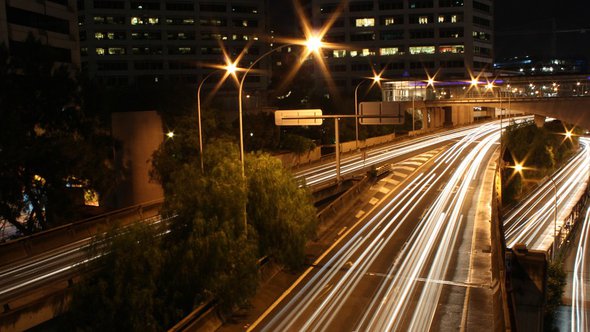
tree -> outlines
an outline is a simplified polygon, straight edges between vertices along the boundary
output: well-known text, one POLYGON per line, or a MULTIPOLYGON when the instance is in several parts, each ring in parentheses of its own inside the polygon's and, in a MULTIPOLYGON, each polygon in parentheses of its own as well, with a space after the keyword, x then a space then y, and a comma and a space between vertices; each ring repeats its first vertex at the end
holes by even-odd
POLYGON ((165 327, 158 319, 158 315, 164 306, 158 297, 159 289, 159 280, 161 276, 164 258, 158 233, 162 230, 151 225, 138 223, 124 229, 115 229, 95 239, 90 250, 89 257, 93 258, 83 271, 91 275, 75 287, 68 318, 65 322, 73 330, 118 331, 159 331, 165 327))
POLYGON ((282 167, 281 161, 266 154, 259 153, 251 156, 247 159, 248 189, 248 218, 258 233, 260 254, 272 256, 288 267, 294 269, 298 268, 304 263, 306 242, 314 235, 317 222, 315 209, 310 194, 305 188, 299 187, 299 183, 295 180, 292 174, 282 167))
POLYGON ((188 163, 180 166, 178 170, 172 173, 171 180, 165 187, 165 201, 162 213, 166 215, 175 215, 170 224, 171 233, 167 240, 170 250, 166 270, 171 272, 169 286, 163 287, 172 291, 167 294, 167 300, 180 304, 181 309, 190 310, 201 301, 214 297, 226 308, 243 303, 256 290, 257 274, 257 246, 255 236, 245 237, 243 215, 242 211, 246 203, 246 193, 236 146, 226 141, 215 141, 210 143, 205 151, 205 174, 202 174, 197 163, 188 163))
POLYGON ((298 155, 306 153, 313 150, 316 146, 313 140, 304 137, 299 135, 291 134, 285 134, 282 143, 282 148, 293 152, 298 155))
POLYGON ((0 219, 8 221, 24 234, 51 227, 76 218, 74 200, 68 187, 75 186, 97 190, 104 198, 114 186, 115 173, 111 161, 112 142, 104 125, 82 108, 81 94, 77 81, 72 77, 76 74, 64 66, 59 66, 52 62, 47 50, 38 42, 29 37, 23 47, 22 57, 11 56, 4 47, 0 51, 0 219))
POLYGON ((567 284, 566 279, 567 275, 563 268, 563 262, 560 260, 554 260, 548 264, 547 271, 546 302, 544 315, 545 323, 545 330, 552 331, 558 331, 555 325, 555 312, 562 303, 562 298, 566 284, 567 284))

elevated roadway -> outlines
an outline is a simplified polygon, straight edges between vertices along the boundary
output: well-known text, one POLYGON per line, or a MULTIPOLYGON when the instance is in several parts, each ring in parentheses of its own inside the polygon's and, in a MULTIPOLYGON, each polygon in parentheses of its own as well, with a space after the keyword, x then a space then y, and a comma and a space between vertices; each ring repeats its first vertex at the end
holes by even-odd
MULTIPOLYGON (((77 225, 73 224, 41 234, 13 241, 0 245, 0 255, 3 259, 0 264, 0 275, 2 279, 0 286, 0 302, 3 306, 0 321, 16 321, 12 315, 19 315, 19 309, 31 311, 37 310, 30 306, 31 302, 36 302, 50 295, 62 292, 77 280, 77 266, 86 259, 85 250, 100 227, 96 219, 77 225)), ((369 151, 365 159, 359 154, 344 158, 342 168, 344 174, 352 174, 365 171, 368 166, 400 161, 427 150, 439 147, 469 135, 478 130, 478 126, 470 126, 452 131, 429 135, 405 142, 401 142, 369 151)), ((307 183, 318 185, 331 182, 335 175, 334 162, 323 165, 311 167, 301 172, 297 176, 305 178, 307 183)), ((132 208, 125 212, 125 217, 119 216, 129 222, 140 220, 151 222, 160 222, 160 217, 158 211, 160 202, 154 202, 149 211, 143 207, 132 208)), ((103 223, 109 224, 117 220, 117 216, 112 215, 103 218, 103 223)))
POLYGON ((488 167, 499 138, 498 122, 481 127, 455 142, 394 189, 381 191, 381 195, 368 203, 368 207, 356 213, 358 221, 321 256, 312 265, 269 309, 249 326, 249 330, 275 331, 300 330, 388 330, 445 331, 454 329, 489 330, 492 312, 489 234, 490 205, 492 181, 487 182, 482 179, 493 177, 494 166, 488 167), (474 297, 480 297, 476 306, 474 297))

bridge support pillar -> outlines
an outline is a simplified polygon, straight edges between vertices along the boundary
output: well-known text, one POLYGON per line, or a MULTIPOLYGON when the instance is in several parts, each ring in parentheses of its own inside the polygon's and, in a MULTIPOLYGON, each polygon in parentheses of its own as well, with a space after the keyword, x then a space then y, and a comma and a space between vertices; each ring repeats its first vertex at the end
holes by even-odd
POLYGON ((443 107, 444 115, 444 119, 443 126, 448 127, 453 125, 453 108, 449 106, 445 106, 447 107, 443 107))
POLYGON ((546 117, 544 116, 535 114, 534 117, 534 121, 537 128, 542 128, 544 125, 546 117))
POLYGON ((423 123, 424 121, 424 128, 432 129, 435 128, 439 128, 443 126, 444 122, 444 111, 442 108, 438 107, 428 107, 426 113, 425 112, 423 123))

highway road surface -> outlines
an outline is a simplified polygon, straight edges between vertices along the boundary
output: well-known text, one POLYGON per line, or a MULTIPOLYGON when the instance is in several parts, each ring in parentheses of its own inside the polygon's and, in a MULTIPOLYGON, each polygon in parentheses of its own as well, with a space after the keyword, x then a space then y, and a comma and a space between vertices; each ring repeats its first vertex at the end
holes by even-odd
POLYGON ((491 294, 490 256, 489 251, 474 249, 483 242, 478 237, 489 228, 489 215, 491 194, 493 171, 490 162, 499 140, 499 123, 490 123, 481 126, 464 136, 457 136, 452 144, 393 190, 373 199, 366 209, 358 212, 359 220, 303 273, 299 279, 261 316, 249 326, 249 330, 274 331, 405 331, 489 330, 492 319, 491 294), (479 296, 483 303, 474 305, 474 296, 479 296))
POLYGON ((518 243, 525 243, 528 249, 542 250, 546 251, 550 249, 553 243, 553 237, 555 230, 563 227, 564 220, 570 214, 572 206, 576 203, 585 190, 590 174, 590 138, 580 137, 581 150, 564 166, 551 176, 554 182, 550 180, 545 181, 524 200, 505 215, 503 220, 507 247, 511 248, 518 243), (555 215, 555 201, 557 197, 557 219, 555 215))

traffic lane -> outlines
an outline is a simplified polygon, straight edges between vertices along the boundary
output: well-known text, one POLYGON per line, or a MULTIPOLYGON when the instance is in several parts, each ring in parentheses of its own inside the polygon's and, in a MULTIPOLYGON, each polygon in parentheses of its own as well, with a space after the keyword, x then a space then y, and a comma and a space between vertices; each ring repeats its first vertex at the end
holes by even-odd
MULTIPOLYGON (((362 152, 357 153, 349 156, 343 157, 341 161, 341 171, 342 175, 360 171, 364 168, 373 164, 378 164, 390 161, 394 161, 397 156, 403 156, 409 157, 425 151, 445 145, 452 141, 460 139, 466 136, 477 129, 479 125, 456 129, 416 138, 406 141, 391 144, 381 147, 367 150, 367 157, 363 158, 362 152)), ((333 179, 335 175, 335 162, 329 162, 300 171, 295 174, 299 178, 305 178, 308 185, 320 185, 333 179)))
MULTIPOLYGON (((298 285, 294 292, 292 292, 288 298, 281 302, 278 308, 274 310, 271 316, 267 317, 263 323, 267 324, 267 330, 273 330, 275 325, 268 325, 268 322, 273 320, 276 315, 282 316, 286 306, 292 307, 291 302, 296 295, 301 293, 303 285, 310 285, 303 290, 304 292, 314 287, 318 287, 317 285, 310 283, 310 279, 319 278, 323 275, 329 272, 336 274, 329 282, 324 282, 323 287, 331 287, 336 284, 338 280, 346 273, 339 269, 346 269, 351 270, 352 266, 345 266, 346 263, 358 260, 360 253, 358 252, 351 258, 344 256, 344 252, 342 252, 342 247, 346 244, 352 247, 351 238, 355 236, 357 237, 366 236, 368 232, 373 231, 381 232, 385 225, 375 222, 376 226, 372 223, 367 227, 368 221, 376 217, 376 215, 385 213, 375 208, 370 212, 363 216, 360 220, 361 224, 357 224, 356 227, 350 229, 345 241, 342 241, 338 247, 333 250, 331 256, 324 261, 320 261, 321 268, 316 269, 302 282, 298 285), (363 232, 357 235, 356 228, 366 227, 363 232), (338 266, 328 266, 335 261, 340 263, 338 266), (345 257, 334 257, 334 253, 345 257), (352 232, 354 229, 355 233, 352 232)), ((306 323, 303 318, 307 317, 311 317, 309 313, 316 310, 320 302, 316 302, 316 306, 307 308, 300 316, 300 321, 296 326, 303 327, 306 323)), ((397 190, 389 193, 388 196, 389 200, 382 202, 382 204, 392 204, 391 197, 398 195, 403 191, 407 191, 407 188, 402 188, 398 186, 397 190)), ((352 296, 355 298, 367 298, 365 294, 369 294, 373 291, 364 291, 359 296, 357 292, 352 296)), ((367 287, 375 287, 373 282, 366 283, 363 279, 360 284, 360 288, 367 287)), ((347 324, 352 324, 355 319, 349 319, 355 315, 351 315, 345 320, 347 324)), ((344 318, 340 315, 337 322, 343 322, 344 318)), ((407 179, 406 181, 413 181, 415 176, 407 179)), ((390 257, 396 257, 394 253, 386 255, 390 257)), ((397 251, 392 245, 389 250, 397 251)), ((349 307, 345 303, 344 308, 349 307)), ((391 258, 388 263, 391 264, 391 258)), ((357 308, 357 316, 358 314, 358 306, 357 308)), ((379 207, 379 204, 374 205, 379 207)))
POLYGON ((555 193, 553 183, 548 181, 534 191, 522 202, 512 210, 508 212, 504 219, 504 224, 507 246, 510 247, 519 242, 525 243, 531 249, 547 250, 542 245, 551 242, 554 227, 561 227, 562 219, 569 213, 563 209, 579 192, 579 185, 587 180, 590 162, 587 146, 575 156, 563 167, 553 175, 557 188, 557 200, 558 210, 557 221, 558 225, 555 225, 555 193))
MULTIPOLYGON (((397 229, 404 236, 397 237, 393 240, 385 247, 384 252, 391 251, 390 253, 379 255, 372 267, 372 271, 368 272, 362 271, 362 275, 369 275, 370 277, 379 276, 383 276, 387 278, 390 272, 389 268, 392 262, 391 257, 396 257, 405 242, 404 239, 408 237, 413 230, 414 223, 400 223, 405 226, 397 229), (385 263, 380 262, 381 259, 385 263)), ((364 303, 357 303, 353 300, 350 305, 345 303, 338 309, 355 308, 351 313, 338 314, 339 318, 335 324, 345 326, 351 326, 350 318, 354 321, 359 319, 353 317, 358 316, 359 308, 364 308, 364 303)), ((364 286, 365 278, 361 278, 358 282, 361 286, 352 291, 347 297, 358 301, 365 301, 369 298, 373 298, 372 294, 374 293, 372 286, 364 286)), ((318 312, 318 308, 323 307, 326 303, 324 296, 321 301, 317 301, 314 307, 308 307, 304 314, 300 316, 300 321, 295 323, 296 325, 286 327, 290 328, 294 327, 301 328, 308 327, 310 323, 308 317, 318 312)), ((418 220, 431 202, 425 201, 423 206, 414 208, 410 214, 406 214, 407 218, 418 220)), ((342 271, 334 276, 335 280, 323 286, 328 289, 337 284, 337 280, 343 276, 342 271)), ((429 185, 426 190, 436 191, 437 185, 429 185)), ((332 324, 329 317, 325 319, 332 324)), ((368 285, 375 284, 372 280, 368 285)), ((359 253, 356 258, 362 257, 359 253)), ((431 196, 427 192, 425 196, 431 196)), ((379 227, 385 227, 381 223, 379 227)), ((330 324, 330 328, 335 327, 330 324)), ((351 259, 350 263, 353 264, 351 259)))
MULTIPOLYGON (((427 217, 423 222, 425 227, 420 237, 412 244, 412 248, 406 256, 410 262, 407 266, 402 266, 403 270, 401 280, 407 280, 407 282, 399 282, 389 287, 394 290, 384 294, 382 298, 390 302, 384 312, 375 316, 391 318, 368 325, 368 329, 390 329, 399 330, 410 329, 425 330, 430 329, 430 323, 437 309, 438 299, 443 285, 449 283, 445 276, 448 266, 448 258, 454 250, 454 244, 457 240, 458 226, 463 218, 459 210, 449 208, 458 204, 466 195, 466 181, 462 181, 464 175, 469 179, 478 167, 477 163, 474 168, 464 169, 470 163, 468 162, 451 176, 450 186, 445 186, 444 191, 441 196, 448 196, 439 202, 438 198, 435 207, 438 212, 434 215, 434 219, 427 217), (399 296, 404 300, 410 298, 410 304, 389 298, 399 296), (411 324, 405 322, 410 319, 406 316, 412 316, 411 324), (416 300, 416 294, 420 294, 420 299, 416 300), (428 282, 420 284, 424 279, 428 282), (413 257, 423 256, 421 259, 413 257)), ((485 157, 478 151, 477 153, 459 157, 461 159, 481 159, 485 157)), ((485 149, 490 149, 497 137, 489 136, 484 143, 485 149)), ((470 149, 464 144, 457 151, 470 149)))
POLYGON ((443 284, 438 310, 433 320, 432 331, 448 331, 460 327, 468 329, 480 328, 485 329, 490 327, 490 323, 493 319, 493 309, 491 301, 482 301, 482 299, 491 299, 491 238, 489 237, 491 212, 480 215, 482 209, 491 210, 489 200, 491 193, 496 163, 488 163, 494 159, 496 149, 488 150, 485 159, 487 167, 480 167, 477 175, 470 186, 467 197, 471 197, 463 207, 462 212, 466 217, 459 234, 462 234, 453 251, 455 254, 451 261, 450 267, 445 278, 449 283, 443 284), (475 242, 484 239, 488 244, 475 242), (487 254, 480 249, 487 246, 487 254), (481 275, 473 276, 474 270, 481 275), (477 229, 485 226, 488 229, 477 229), (479 206, 484 202, 485 206, 479 206))

